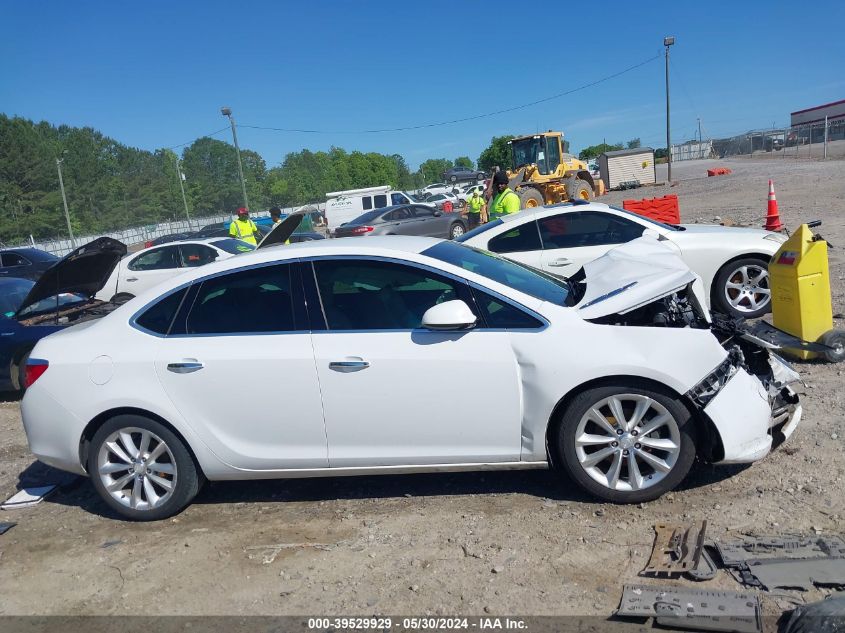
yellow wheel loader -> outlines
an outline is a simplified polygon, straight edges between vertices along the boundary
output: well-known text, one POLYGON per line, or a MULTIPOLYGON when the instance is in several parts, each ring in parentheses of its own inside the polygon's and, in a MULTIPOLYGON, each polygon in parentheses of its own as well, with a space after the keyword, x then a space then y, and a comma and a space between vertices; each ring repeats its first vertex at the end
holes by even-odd
POLYGON ((544 133, 514 138, 510 141, 512 160, 511 169, 506 172, 509 178, 509 187, 519 195, 522 209, 557 203, 572 199, 589 200, 595 198, 595 184, 586 163, 567 153, 568 145, 561 132, 548 131, 544 133))

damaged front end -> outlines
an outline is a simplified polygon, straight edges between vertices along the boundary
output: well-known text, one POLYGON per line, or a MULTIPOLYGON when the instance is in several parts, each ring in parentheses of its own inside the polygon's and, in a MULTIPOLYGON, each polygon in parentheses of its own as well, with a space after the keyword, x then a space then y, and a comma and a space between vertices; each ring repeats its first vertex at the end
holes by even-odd
MULTIPOLYGON (((785 347, 794 348, 799 339, 775 329, 765 322, 750 325, 740 318, 731 318, 717 313, 713 315, 711 330, 730 355, 723 364, 729 364, 735 372, 739 367, 757 377, 766 390, 771 410, 770 430, 773 440, 773 447, 777 447, 790 436, 800 421, 801 409, 799 397, 791 386, 802 381, 799 374, 781 357, 774 352, 785 347), (783 335, 779 340, 771 335, 773 330, 783 335)), ((691 393, 693 398, 700 397, 703 392, 691 393)))

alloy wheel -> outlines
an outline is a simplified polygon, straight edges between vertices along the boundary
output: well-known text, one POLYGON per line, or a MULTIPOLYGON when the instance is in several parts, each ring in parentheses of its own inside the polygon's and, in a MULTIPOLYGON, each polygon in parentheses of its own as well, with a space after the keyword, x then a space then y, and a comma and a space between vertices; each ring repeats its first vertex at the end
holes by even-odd
POLYGON ((111 433, 100 446, 97 462, 98 475, 103 486, 109 495, 120 504, 135 510, 149 510, 161 506, 172 496, 177 484, 177 470, 176 461, 171 450, 159 436, 146 429, 134 427, 127 427, 111 433))
POLYGON ((732 308, 741 313, 753 313, 766 307, 771 302, 771 293, 769 285, 769 276, 766 267, 749 264, 738 267, 729 274, 724 288, 725 297, 732 308))
POLYGON ((616 491, 637 491, 652 487, 665 478, 673 469, 681 453, 681 436, 678 423, 670 412, 661 404, 648 396, 640 394, 616 394, 596 402, 581 418, 575 432, 575 452, 581 468, 594 480, 603 486, 616 491))

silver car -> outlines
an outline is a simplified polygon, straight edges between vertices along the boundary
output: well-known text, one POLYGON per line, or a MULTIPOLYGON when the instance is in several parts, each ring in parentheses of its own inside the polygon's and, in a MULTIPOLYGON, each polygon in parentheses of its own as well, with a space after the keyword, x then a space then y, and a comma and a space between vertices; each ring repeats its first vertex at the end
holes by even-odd
POLYGON ((335 237, 371 236, 378 235, 402 235, 425 236, 452 239, 460 238, 467 230, 467 219, 458 212, 450 213, 423 205, 398 205, 370 211, 337 228, 334 233, 335 237))

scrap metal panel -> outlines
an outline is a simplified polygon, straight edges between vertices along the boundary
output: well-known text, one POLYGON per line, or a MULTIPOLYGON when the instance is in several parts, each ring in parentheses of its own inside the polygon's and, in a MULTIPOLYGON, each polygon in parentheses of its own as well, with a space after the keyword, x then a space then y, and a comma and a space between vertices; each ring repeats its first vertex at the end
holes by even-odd
POLYGON ((622 182, 637 181, 642 185, 654 184, 656 180, 653 148, 637 148, 635 149, 606 152, 599 157, 599 165, 602 180, 607 184, 608 189, 616 189, 622 182))

